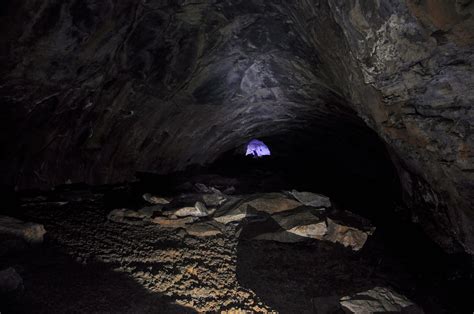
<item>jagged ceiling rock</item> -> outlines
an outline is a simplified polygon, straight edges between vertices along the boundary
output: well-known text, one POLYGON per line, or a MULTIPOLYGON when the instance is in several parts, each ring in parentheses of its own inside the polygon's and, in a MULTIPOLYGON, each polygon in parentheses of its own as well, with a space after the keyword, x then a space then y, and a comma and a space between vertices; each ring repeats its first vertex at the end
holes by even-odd
POLYGON ((473 1, 427 0, 376 0, 218 1, 112 1, 83 0, 15 1, 2 1, 0 24, 0 94, 4 119, 2 141, 7 154, 2 163, 2 181, 22 187, 48 186, 72 180, 93 183, 115 182, 131 178, 138 169, 166 173, 189 165, 210 162, 226 151, 243 144, 251 138, 301 131, 308 127, 330 128, 345 123, 357 129, 358 119, 353 110, 386 141, 399 172, 407 201, 427 232, 446 248, 453 250, 459 245, 474 253, 473 170, 472 135, 474 88, 473 58, 474 42, 473 1))

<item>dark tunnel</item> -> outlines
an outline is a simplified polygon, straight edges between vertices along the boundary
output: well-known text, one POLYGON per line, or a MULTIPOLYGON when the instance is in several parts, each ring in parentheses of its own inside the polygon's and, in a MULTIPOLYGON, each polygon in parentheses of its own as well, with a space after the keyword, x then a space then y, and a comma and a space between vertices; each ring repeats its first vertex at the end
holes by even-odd
POLYGON ((21 1, 5 0, 0 3, 0 210, 0 313, 395 313, 472 313, 473 260, 474 252, 474 163, 472 126, 474 122, 474 0, 294 0, 206 0, 198 2, 185 0, 35 0, 21 1))

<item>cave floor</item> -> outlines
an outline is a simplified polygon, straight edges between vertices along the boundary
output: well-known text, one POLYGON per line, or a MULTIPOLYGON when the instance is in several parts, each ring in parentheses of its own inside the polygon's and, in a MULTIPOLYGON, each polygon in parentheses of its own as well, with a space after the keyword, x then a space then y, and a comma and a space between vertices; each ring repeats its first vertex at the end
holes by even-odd
POLYGON ((107 219, 110 210, 101 197, 92 196, 66 202, 36 202, 23 204, 18 218, 43 224, 47 231, 44 243, 39 246, 10 254, 0 260, 0 268, 13 265, 20 273, 24 282, 24 291, 20 298, 7 300, 7 309, 12 312, 29 313, 174 313, 246 310, 255 312, 316 313, 315 299, 330 296, 343 296, 378 287, 391 287, 421 305, 427 313, 450 312, 438 298, 444 291, 436 291, 435 284, 420 284, 419 278, 405 267, 404 262, 387 251, 377 232, 370 237, 362 250, 354 251, 341 245, 324 241, 310 240, 297 243, 282 243, 271 241, 256 241, 239 238, 237 224, 229 224, 222 234, 205 237, 192 236, 180 229, 167 229, 154 224, 120 224, 107 219))

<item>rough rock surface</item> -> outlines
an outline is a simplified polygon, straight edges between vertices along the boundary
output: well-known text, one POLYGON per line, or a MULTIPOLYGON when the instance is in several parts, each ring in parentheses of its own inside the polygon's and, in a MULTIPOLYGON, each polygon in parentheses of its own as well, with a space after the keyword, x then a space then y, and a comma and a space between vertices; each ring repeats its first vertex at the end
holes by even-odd
POLYGON ((169 204, 170 202, 170 200, 159 196, 153 195, 149 194, 151 193, 146 193, 144 194, 143 195, 143 199, 151 204, 158 205, 162 205, 169 204))
POLYGON ((6 216, 0 216, 0 235, 15 236, 21 238, 29 243, 42 243, 44 235, 46 231, 43 225, 35 223, 28 222, 24 222, 18 219, 6 216))
POLYGON ((402 313, 421 314, 425 312, 417 306, 411 301, 405 297, 388 288, 380 287, 376 287, 370 290, 358 293, 352 296, 342 297, 340 303, 345 312, 352 313, 358 313, 362 314, 367 313, 393 313, 395 312, 402 313))
POLYGON ((299 192, 295 190, 294 190, 289 193, 294 197, 301 203, 308 206, 311 206, 319 208, 321 207, 326 208, 330 208, 331 206, 331 202, 329 198, 323 195, 313 193, 309 192, 299 192))
POLYGON ((339 219, 336 221, 330 218, 332 215, 326 216, 315 212, 309 208, 300 208, 302 209, 275 214, 270 217, 271 221, 277 222, 278 230, 270 227, 270 230, 265 230, 265 223, 261 226, 257 223, 253 228, 257 234, 254 238, 262 240, 270 240, 282 242, 298 242, 306 240, 309 238, 339 243, 356 251, 361 249, 375 229, 366 221, 362 224, 352 225, 349 217, 358 219, 358 217, 349 213, 339 214, 339 219))
MULTIPOLYGON (((20 300, 7 299, 12 309, 6 313, 54 312, 67 313, 77 312, 84 313, 102 312, 125 313, 180 313, 239 311, 248 311, 256 313, 317 313, 316 299, 329 295, 342 296, 351 296, 355 301, 357 292, 372 290, 376 287, 397 287, 396 291, 424 307, 427 313, 463 313, 462 309, 470 309, 469 292, 450 277, 444 281, 431 280, 439 274, 441 269, 430 264, 431 257, 420 256, 416 263, 420 268, 411 269, 412 264, 404 264, 412 256, 397 257, 387 243, 374 234, 363 250, 356 251, 345 249, 341 245, 313 239, 296 243, 285 243, 247 239, 241 227, 257 224, 253 219, 241 221, 238 228, 235 224, 222 225, 215 223, 211 217, 186 217, 183 226, 167 228, 151 220, 164 219, 175 223, 179 220, 163 217, 161 211, 154 212, 152 218, 140 218, 142 224, 118 223, 107 219, 107 207, 103 201, 83 201, 52 205, 40 202, 33 206, 22 207, 22 218, 43 223, 49 234, 42 246, 0 258, 0 270, 14 265, 22 275, 25 288, 20 300)), ((356 218, 346 213, 335 213, 308 207, 315 215, 332 214, 331 219, 339 223, 344 221, 357 228, 361 228, 356 218)), ((248 198, 242 194, 239 201, 230 200, 220 207, 229 210, 248 198)), ((303 210, 302 207, 274 214, 282 215, 303 210)), ((176 196, 170 206, 181 206, 176 196)), ((267 213, 262 213, 267 218, 272 216, 267 213)))
POLYGON ((9 268, 2 270, 0 270, 0 295, 9 293, 20 292, 23 288, 23 280, 21 277, 14 268, 10 267, 9 268))
POLYGON ((0 90, 2 118, 2 149, 7 153, 2 164, 2 181, 22 188, 54 185, 67 182, 110 183, 132 178, 136 170, 156 170, 164 172, 211 161, 224 152, 252 138, 292 132, 310 125, 333 131, 337 125, 346 125, 361 131, 360 122, 347 104, 384 139, 401 177, 405 200, 426 232, 447 249, 474 252, 473 141, 472 135, 474 90, 473 1, 358 0, 288 1, 203 1, 199 2, 154 0, 148 1, 10 1, 3 2, 0 20, 0 90))

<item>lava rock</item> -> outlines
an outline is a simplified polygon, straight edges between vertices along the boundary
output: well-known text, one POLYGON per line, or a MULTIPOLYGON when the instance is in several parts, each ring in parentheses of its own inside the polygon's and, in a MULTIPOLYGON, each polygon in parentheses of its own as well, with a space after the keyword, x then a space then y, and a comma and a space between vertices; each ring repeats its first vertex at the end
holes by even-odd
POLYGON ((170 218, 162 217, 156 217, 151 220, 154 223, 159 225, 164 228, 177 229, 186 227, 187 224, 190 224, 196 221, 196 217, 187 217, 174 219, 170 218))
POLYGON ((151 204, 158 205, 165 205, 170 203, 171 201, 169 199, 153 195, 149 193, 146 193, 142 196, 144 200, 151 204))
POLYGON ((346 313, 404 313, 419 314, 424 313, 423 310, 416 305, 406 297, 397 293, 390 288, 380 287, 376 287, 370 290, 358 293, 354 295, 341 298, 340 303, 346 313))
POLYGON ((19 292, 24 289, 23 288, 23 281, 22 277, 18 274, 14 268, 10 267, 8 268, 0 271, 0 295, 3 294, 7 294, 19 292))
POLYGON ((319 208, 323 207, 326 208, 330 208, 331 206, 331 202, 329 198, 329 197, 319 194, 308 192, 299 192, 295 190, 293 190, 289 193, 297 200, 301 203, 307 206, 310 206, 319 208))
POLYGON ((347 212, 336 214, 332 217, 337 217, 337 220, 331 218, 324 214, 317 212, 310 207, 305 207, 283 212, 272 215, 269 219, 276 223, 273 229, 266 230, 256 222, 254 228, 261 231, 257 236, 253 237, 258 240, 271 240, 281 242, 298 242, 310 239, 322 240, 340 244, 353 250, 357 251, 361 249, 375 229, 366 219, 347 212))
POLYGON ((21 220, 6 216, 0 216, 0 234, 4 234, 19 237, 29 243, 35 244, 36 243, 42 243, 44 235, 46 231, 43 225, 35 223, 21 221, 21 220))
POLYGON ((206 217, 213 214, 215 212, 215 208, 208 209, 203 203, 198 201, 199 202, 196 202, 194 207, 184 207, 177 210, 172 211, 168 211, 163 214, 168 215, 173 215, 179 217, 185 217, 189 216, 196 217, 206 217))
POLYGON ((223 233, 222 232, 221 229, 216 226, 210 222, 205 222, 203 223, 198 223, 189 225, 184 228, 186 228, 186 232, 190 235, 198 237, 204 237, 215 236, 223 233))
POLYGON ((116 209, 112 211, 108 214, 108 220, 119 223, 122 223, 134 225, 143 224, 144 221, 149 217, 148 213, 144 212, 141 212, 123 208, 121 209, 116 209))

